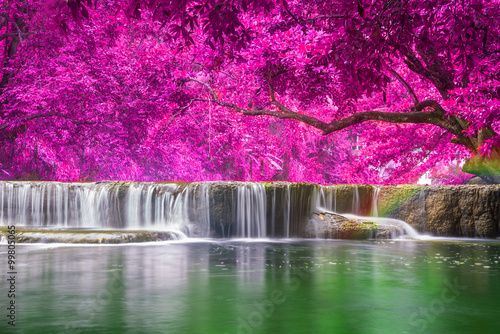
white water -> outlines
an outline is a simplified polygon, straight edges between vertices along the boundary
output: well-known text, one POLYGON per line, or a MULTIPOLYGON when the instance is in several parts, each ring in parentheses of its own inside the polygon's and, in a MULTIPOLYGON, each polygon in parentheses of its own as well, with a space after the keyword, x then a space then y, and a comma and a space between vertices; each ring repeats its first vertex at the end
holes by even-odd
POLYGON ((266 192, 263 184, 253 183, 243 183, 242 186, 237 188, 236 226, 237 230, 237 236, 243 238, 263 238, 267 235, 266 226, 266 192))
POLYGON ((361 213, 360 212, 360 200, 359 191, 357 185, 355 185, 353 189, 352 209, 352 213, 357 214, 361 213))
MULTIPOLYGON (((339 215, 349 219, 353 219, 370 222, 374 222, 381 226, 393 227, 398 231, 390 237, 392 238, 407 237, 415 239, 431 238, 428 236, 420 235, 416 230, 407 223, 401 220, 383 217, 378 217, 378 204, 381 188, 374 185, 374 190, 371 202, 370 216, 360 216, 361 207, 359 191, 357 186, 353 186, 353 191, 351 209, 351 213, 341 213, 337 212, 337 187, 333 186, 320 186, 314 193, 311 200, 311 205, 312 211, 318 213, 327 212, 339 215)), ((313 224, 321 224, 321 221, 313 220, 313 224)), ((317 225, 314 229, 318 230, 317 225)))
POLYGON ((284 220, 283 224, 284 228, 284 237, 286 238, 290 238, 290 217, 291 203, 291 199, 290 184, 287 184, 284 199, 283 197, 283 202, 282 204, 285 209, 284 210, 284 220))
POLYGON ((334 186, 322 186, 318 188, 320 189, 315 189, 315 195, 313 195, 311 206, 313 207, 323 208, 329 211, 336 212, 337 208, 337 188, 334 186))
POLYGON ((199 237, 208 237, 210 228, 209 196, 207 184, 190 184, 186 186, 175 184, 135 183, 126 184, 112 183, 67 183, 45 182, 0 182, 0 225, 11 225, 41 227, 48 226, 70 228, 96 228, 145 229, 183 231, 191 235, 199 237))
POLYGON ((380 190, 381 188, 377 186, 374 186, 374 191, 372 199, 371 208, 371 213, 370 213, 372 217, 378 217, 378 201, 380 193, 380 190))
POLYGON ((115 196, 110 196, 108 184, 46 183, 6 182, 0 182, 0 224, 5 225, 37 226, 84 227, 108 227, 109 223, 107 217, 111 212, 115 200, 115 196))
POLYGON ((416 239, 420 239, 421 235, 412 227, 404 221, 396 219, 383 217, 368 217, 360 216, 352 214, 340 214, 344 217, 350 219, 354 219, 362 221, 373 222, 377 223, 379 225, 388 226, 392 226, 398 229, 398 231, 395 235, 391 235, 393 239, 404 235, 410 238, 416 239))

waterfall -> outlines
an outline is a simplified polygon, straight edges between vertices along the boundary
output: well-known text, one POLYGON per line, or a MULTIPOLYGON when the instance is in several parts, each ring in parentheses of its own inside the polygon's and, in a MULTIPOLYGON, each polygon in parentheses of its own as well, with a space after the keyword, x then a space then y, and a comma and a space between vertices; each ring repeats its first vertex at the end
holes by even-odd
MULTIPOLYGON (((37 228, 124 230, 179 231, 191 237, 225 237, 258 238, 270 237, 287 238, 299 237, 303 235, 304 227, 313 216, 323 212, 350 212, 358 215, 361 211, 360 197, 365 198, 366 190, 357 186, 335 185, 327 186, 287 183, 218 182, 192 183, 103 182, 91 183, 29 182, 8 182, 0 182, 0 226, 14 225, 37 228)), ((371 201, 371 216, 378 216, 378 200, 381 187, 375 187, 371 201)), ((386 220, 388 224, 397 224, 386 220)))
POLYGON ((380 187, 376 186, 374 186, 374 190, 372 200, 371 206, 371 210, 370 215, 373 217, 378 217, 378 201, 380 193, 380 187))
POLYGON ((266 193, 264 185, 256 183, 244 183, 237 188, 236 227, 237 230, 236 235, 243 238, 262 238, 267 236, 266 225, 266 193))
POLYGON ((193 183, 184 187, 176 184, 160 184, 138 183, 129 186, 127 191, 125 200, 127 213, 125 217, 126 226, 132 229, 160 229, 179 230, 190 236, 203 237, 208 237, 210 232, 209 188, 207 184, 201 184, 193 183))
POLYGON ((204 237, 209 236, 210 226, 209 197, 209 185, 193 183, 188 185, 152 183, 68 183, 46 182, 0 182, 0 225, 13 225, 37 227, 73 228, 128 229, 180 230, 195 236, 204 237))
MULTIPOLYGON (((70 214, 75 212, 69 208, 70 202, 75 203, 75 199, 81 196, 82 188, 72 194, 72 199, 69 198, 68 192, 71 184, 63 187, 58 184, 52 183, 0 182, 0 192, 2 195, 2 199, 0 203, 0 220, 3 225, 46 226, 46 225, 57 226, 62 226, 69 225, 72 220, 75 226, 79 226, 82 219, 81 214, 86 214, 84 218, 86 223, 91 225, 95 220, 92 216, 94 212, 90 211, 99 204, 93 203, 84 210, 78 210, 78 217, 70 217, 70 214)), ((79 207, 84 206, 84 204, 78 202, 79 207)), ((95 198, 89 198, 90 202, 95 198)))
POLYGON ((273 193, 271 201, 271 225, 272 223, 271 232, 271 236, 274 237, 276 236, 276 188, 273 188, 273 193))
POLYGON ((360 212, 360 202, 359 191, 357 185, 354 185, 353 191, 352 208, 352 213, 357 214, 361 213, 360 212))
POLYGON ((290 219, 291 201, 290 184, 286 185, 285 195, 283 199, 284 217, 283 225, 284 229, 284 237, 286 238, 290 238, 290 219))
POLYGON ((333 187, 333 192, 334 196, 333 203, 334 203, 333 210, 335 213, 337 210, 337 188, 335 187, 333 187))
POLYGON ((337 186, 318 186, 315 190, 313 194, 311 203, 311 207, 316 208, 320 208, 324 209, 328 211, 336 212, 337 208, 337 186))

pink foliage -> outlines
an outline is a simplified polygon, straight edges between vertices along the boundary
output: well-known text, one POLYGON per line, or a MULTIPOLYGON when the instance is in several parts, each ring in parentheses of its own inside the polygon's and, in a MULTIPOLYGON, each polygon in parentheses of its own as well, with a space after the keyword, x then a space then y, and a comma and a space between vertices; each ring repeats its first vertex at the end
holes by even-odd
MULTIPOLYGON (((467 176, 457 168, 474 153, 488 155, 500 146, 499 127, 500 71, 500 7, 497 1, 462 1, 446 0, 395 2, 365 1, 274 1, 270 0, 214 1, 156 1, 132 0, 100 1, 16 0, 0 5, 1 71, 3 78, 0 88, 0 179, 35 179, 73 181, 90 180, 191 181, 218 180, 286 181, 326 183, 414 183, 428 170, 439 183, 458 183, 467 176), (457 116, 467 122, 462 135, 472 137, 487 128, 494 132, 473 153, 470 148, 449 142, 458 135, 434 124, 389 123, 373 120, 360 123, 332 133, 285 117, 277 102, 295 115, 307 115, 326 125, 365 111, 408 113, 417 105, 401 80, 407 82, 420 102, 430 100, 440 104, 447 120, 457 116), (252 111, 269 110, 268 116, 248 116, 252 111)), ((428 106, 419 112, 433 112, 428 106)))

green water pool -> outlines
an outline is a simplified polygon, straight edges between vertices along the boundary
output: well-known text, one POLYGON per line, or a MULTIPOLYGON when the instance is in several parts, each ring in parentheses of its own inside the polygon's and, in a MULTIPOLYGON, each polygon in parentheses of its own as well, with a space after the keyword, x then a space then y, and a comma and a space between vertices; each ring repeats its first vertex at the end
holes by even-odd
POLYGON ((17 245, 16 306, 16 327, 7 324, 8 295, 6 244, 0 245, 0 266, 4 274, 0 288, 1 323, 0 333, 201 333, 284 333, 498 333, 500 325, 500 241, 405 241, 275 240, 246 241, 240 240, 200 240, 195 241, 165 242, 109 246, 17 245))

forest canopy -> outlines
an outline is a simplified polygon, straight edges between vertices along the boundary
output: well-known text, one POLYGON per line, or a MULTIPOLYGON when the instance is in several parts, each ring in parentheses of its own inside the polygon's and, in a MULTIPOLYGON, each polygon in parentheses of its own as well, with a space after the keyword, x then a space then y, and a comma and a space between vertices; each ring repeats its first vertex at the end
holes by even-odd
POLYGON ((0 72, 0 179, 33 179, 69 181, 120 180, 181 180, 185 181, 218 180, 287 181, 327 183, 415 183, 426 171, 440 183, 459 183, 475 174, 488 182, 500 181, 499 101, 500 97, 500 1, 417 0, 357 1, 240 0, 200 1, 93 0, 79 1, 6 0, 0 7, 0 72))

